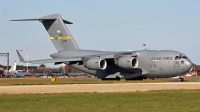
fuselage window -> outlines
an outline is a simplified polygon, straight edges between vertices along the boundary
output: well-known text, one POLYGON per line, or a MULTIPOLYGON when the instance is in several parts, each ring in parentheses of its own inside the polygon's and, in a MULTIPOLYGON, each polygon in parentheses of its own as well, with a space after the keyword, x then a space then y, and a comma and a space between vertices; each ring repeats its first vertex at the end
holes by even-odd
POLYGON ((181 61, 181 64, 184 64, 184 61, 181 61))

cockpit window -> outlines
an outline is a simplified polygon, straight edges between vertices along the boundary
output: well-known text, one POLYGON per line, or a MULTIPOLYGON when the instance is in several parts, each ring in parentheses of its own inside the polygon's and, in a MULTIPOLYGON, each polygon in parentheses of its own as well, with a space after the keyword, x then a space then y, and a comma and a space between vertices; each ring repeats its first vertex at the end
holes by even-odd
POLYGON ((182 59, 180 58, 188 59, 187 56, 185 56, 179 55, 181 56, 177 56, 176 55, 175 60, 182 59))
POLYGON ((183 56, 184 59, 188 59, 187 56, 183 56))
POLYGON ((178 60, 179 58, 179 56, 177 56, 176 55, 175 60, 178 60))

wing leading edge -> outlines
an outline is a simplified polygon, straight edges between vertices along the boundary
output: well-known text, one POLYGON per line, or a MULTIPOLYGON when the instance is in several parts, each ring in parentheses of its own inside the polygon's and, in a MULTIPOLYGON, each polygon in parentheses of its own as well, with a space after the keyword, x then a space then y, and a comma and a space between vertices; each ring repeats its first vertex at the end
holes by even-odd
POLYGON ((135 57, 136 55, 135 53, 131 52, 124 52, 108 53, 95 55, 91 55, 76 57, 60 58, 43 59, 39 60, 31 60, 27 61, 29 60, 25 61, 24 59, 21 55, 18 50, 15 51, 17 52, 20 62, 28 63, 27 62, 34 64, 38 64, 51 63, 59 63, 64 62, 79 61, 83 61, 83 59, 92 58, 98 58, 111 59, 119 57, 124 56, 126 55, 135 57))
POLYGON ((62 59, 49 59, 37 60, 25 61, 33 64, 38 64, 49 63, 53 63, 64 62, 77 61, 82 61, 82 59, 80 58, 68 58, 64 59, 60 58, 62 59))
POLYGON ((63 58, 55 59, 51 58, 53 59, 49 59, 35 60, 25 61, 23 57, 21 55, 17 49, 16 51, 20 61, 21 62, 27 63, 28 62, 33 64, 37 64, 50 63, 63 62, 77 61, 81 61, 83 59, 79 58, 63 58))

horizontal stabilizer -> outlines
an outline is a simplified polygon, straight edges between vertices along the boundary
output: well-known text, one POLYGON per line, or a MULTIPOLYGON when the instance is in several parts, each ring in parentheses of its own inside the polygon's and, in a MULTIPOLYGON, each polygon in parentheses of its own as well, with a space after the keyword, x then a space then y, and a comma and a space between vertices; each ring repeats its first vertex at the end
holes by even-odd
POLYGON ((71 22, 67 21, 63 19, 63 22, 66 24, 74 24, 71 22))
MULTIPOLYGON (((45 19, 39 18, 41 19, 24 19, 10 20, 11 21, 51 21, 56 20, 56 18, 54 19, 45 19)), ((63 19, 63 23, 68 24, 74 24, 71 22, 67 21, 63 19)))
POLYGON ((9 20, 12 21, 36 21, 49 20, 57 20, 55 19, 18 19, 16 20, 9 20))

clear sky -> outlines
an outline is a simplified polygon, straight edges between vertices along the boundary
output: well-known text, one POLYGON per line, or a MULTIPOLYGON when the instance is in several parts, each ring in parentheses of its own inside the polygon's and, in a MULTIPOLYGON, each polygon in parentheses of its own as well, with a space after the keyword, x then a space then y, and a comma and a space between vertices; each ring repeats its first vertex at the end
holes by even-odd
MULTIPOLYGON (((36 21, 32 22, 13 22, 7 20, 18 19, 39 18, 51 14, 57 13, 61 14, 62 18, 75 24, 67 25, 67 26, 78 45, 81 49, 114 51, 131 50, 143 50, 143 44, 147 44, 147 48, 154 50, 172 50, 179 51, 187 55, 191 59, 193 63, 200 65, 200 0, 114 0, 41 0, 0 0, 0 53, 9 52, 10 54, 10 65, 16 60, 20 66, 19 60, 16 53, 16 49, 21 50, 22 55, 26 58, 26 48, 28 48, 28 54, 30 60, 51 58, 48 56, 53 53, 57 52, 50 40, 48 34, 41 23, 36 21)), ((6 65, 6 57, 0 57, 0 64, 6 65)), ((55 67, 53 64, 47 66, 55 67)))

